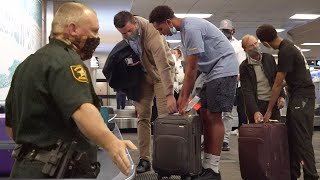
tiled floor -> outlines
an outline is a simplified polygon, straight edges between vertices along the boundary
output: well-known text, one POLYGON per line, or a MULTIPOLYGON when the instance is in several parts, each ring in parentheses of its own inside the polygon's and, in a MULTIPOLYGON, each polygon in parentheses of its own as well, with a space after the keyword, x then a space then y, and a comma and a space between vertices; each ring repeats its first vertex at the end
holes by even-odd
MULTIPOLYGON (((239 164, 238 155, 238 137, 235 135, 231 135, 231 143, 230 141, 231 150, 228 152, 222 152, 220 166, 220 170, 222 174, 222 179, 225 180, 241 180, 239 164)), ((316 157, 316 165, 319 173, 320 171, 320 132, 318 128, 314 133, 313 139, 314 149, 316 157)), ((137 137, 137 133, 136 132, 131 130, 132 131, 122 131, 123 138, 131 140, 134 144, 138 145, 137 137)), ((139 156, 138 151, 131 151, 130 153, 132 157, 134 162, 137 163, 139 159, 139 156)), ((142 177, 141 175, 137 175, 136 179, 140 180, 145 179, 148 180, 155 179, 155 175, 152 179, 151 176, 146 176, 142 177), (148 178, 146 179, 146 177, 150 177, 148 178)), ((177 178, 173 178, 171 179, 175 179, 177 178)), ((301 180, 304 178, 300 178, 301 180)))

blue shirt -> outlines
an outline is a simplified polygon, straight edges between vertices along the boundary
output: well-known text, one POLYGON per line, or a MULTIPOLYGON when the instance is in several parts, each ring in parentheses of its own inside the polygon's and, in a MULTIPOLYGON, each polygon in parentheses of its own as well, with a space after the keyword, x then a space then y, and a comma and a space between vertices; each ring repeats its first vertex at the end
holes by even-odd
POLYGON ((198 69, 205 74, 204 81, 208 82, 214 79, 231 76, 237 75, 239 70, 239 66, 235 52, 230 42, 220 30, 214 25, 206 20, 198 18, 192 17, 187 17, 182 20, 182 25, 180 30, 182 43, 186 51, 186 55, 198 54, 198 69))

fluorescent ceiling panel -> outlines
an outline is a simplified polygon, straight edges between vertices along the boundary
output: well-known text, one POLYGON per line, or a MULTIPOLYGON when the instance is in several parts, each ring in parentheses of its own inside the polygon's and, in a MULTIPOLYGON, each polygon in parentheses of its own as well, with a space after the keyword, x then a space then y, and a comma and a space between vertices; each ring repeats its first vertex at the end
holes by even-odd
POLYGON ((190 17, 207 18, 209 18, 213 15, 211 14, 175 14, 175 16, 179 18, 190 17))
POLYGON ((320 17, 320 14, 296 14, 294 15, 289 18, 290 19, 316 19, 320 17))
POLYGON ((281 32, 285 31, 285 29, 276 29, 277 32, 281 32))
POLYGON ((300 44, 303 45, 315 46, 319 46, 320 44, 320 43, 302 43, 304 44, 300 44))

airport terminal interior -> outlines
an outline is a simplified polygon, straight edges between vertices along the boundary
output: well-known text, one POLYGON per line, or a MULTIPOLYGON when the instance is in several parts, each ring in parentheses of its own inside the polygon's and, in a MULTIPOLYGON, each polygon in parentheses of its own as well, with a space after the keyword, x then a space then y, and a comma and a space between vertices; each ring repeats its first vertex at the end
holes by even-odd
MULTIPOLYGON (((91 59, 84 61, 89 70, 94 89, 101 101, 105 120, 111 124, 113 132, 117 137, 130 140, 138 147, 138 136, 137 131, 138 115, 134 105, 134 101, 129 99, 125 95, 125 104, 120 106, 117 101, 117 92, 110 87, 102 71, 104 67, 109 54, 116 44, 123 39, 121 33, 114 27, 113 18, 119 11, 128 11, 135 15, 148 19, 153 8, 160 5, 167 5, 175 11, 177 17, 199 17, 207 20, 219 28, 221 20, 227 19, 231 21, 234 31, 233 37, 240 41, 244 35, 249 34, 256 36, 256 29, 263 24, 270 24, 275 27, 279 36, 290 40, 301 49, 309 67, 316 94, 314 121, 313 144, 317 171, 320 172, 320 34, 320 0, 270 0, 266 1, 260 0, 75 0, 74 2, 79 2, 87 5, 96 11, 99 21, 99 32, 100 42, 91 59)), ((28 56, 48 43, 51 29, 51 23, 58 7, 69 0, 10 0, 0 6, 0 47, 1 51, 0 58, 0 101, 1 105, 0 124, 0 179, 8 179, 14 161, 10 156, 15 143, 7 138, 4 121, 5 117, 4 110, 5 102, 10 86, 13 74, 17 66, 28 56)), ((101 171, 97 178, 103 180, 128 180, 132 179, 141 180, 153 180, 158 179, 158 175, 152 170, 145 173, 136 173, 135 169, 139 161, 139 150, 128 150, 127 155, 131 164, 130 176, 125 176, 116 167, 109 156, 103 149, 99 147, 98 154, 98 159, 101 164, 101 171)), ((220 169, 221 177, 225 180, 241 180, 238 146, 238 120, 237 107, 234 106, 232 112, 232 130, 230 135, 229 150, 221 152, 220 169)), ((171 36, 165 36, 170 49, 180 48, 185 58, 183 43, 182 45, 180 32, 171 36)), ((272 55, 277 63, 278 57, 278 50, 269 49, 260 44, 261 51, 272 55)), ((286 106, 280 110, 281 116, 280 121, 284 122, 286 118, 286 106)), ((163 179, 181 179, 174 175, 170 177, 163 177, 163 179)), ((155 120, 154 113, 151 119, 155 120)), ((157 110, 152 109, 153 113, 157 110)), ((153 141, 153 135, 150 140, 153 141)))

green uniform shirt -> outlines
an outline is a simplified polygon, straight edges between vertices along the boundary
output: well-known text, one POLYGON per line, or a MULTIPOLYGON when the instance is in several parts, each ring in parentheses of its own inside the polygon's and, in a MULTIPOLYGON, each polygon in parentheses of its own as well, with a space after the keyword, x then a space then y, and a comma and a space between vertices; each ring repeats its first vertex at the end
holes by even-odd
POLYGON ((65 141, 77 140, 81 149, 88 150, 89 147, 94 147, 84 137, 80 132, 75 123, 71 118, 72 114, 84 103, 92 103, 99 109, 99 102, 93 88, 89 71, 81 60, 79 55, 66 44, 62 41, 55 39, 51 39, 49 44, 40 49, 35 53, 30 56, 18 66, 14 74, 10 90, 6 99, 6 125, 12 127, 14 140, 18 144, 23 144, 30 143, 39 147, 43 147, 55 144, 59 138, 65 141))

